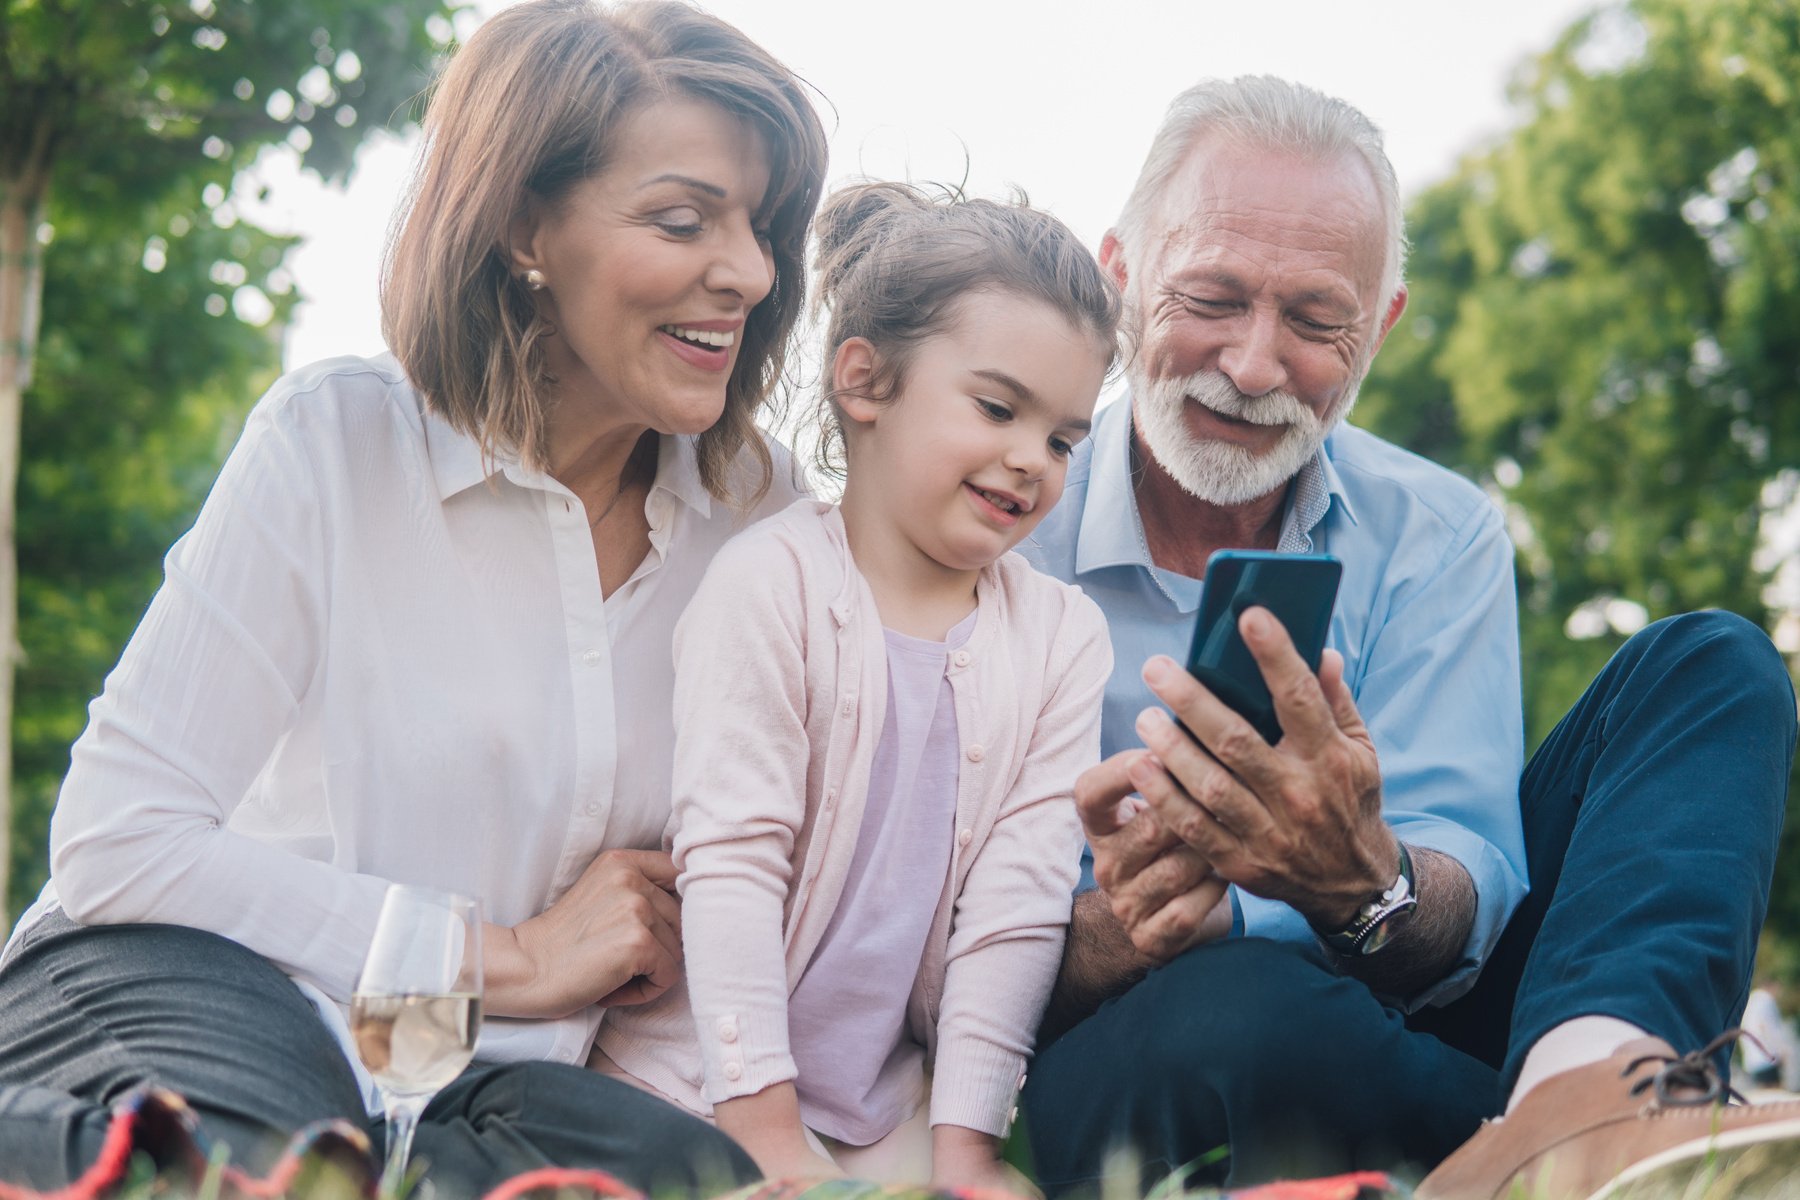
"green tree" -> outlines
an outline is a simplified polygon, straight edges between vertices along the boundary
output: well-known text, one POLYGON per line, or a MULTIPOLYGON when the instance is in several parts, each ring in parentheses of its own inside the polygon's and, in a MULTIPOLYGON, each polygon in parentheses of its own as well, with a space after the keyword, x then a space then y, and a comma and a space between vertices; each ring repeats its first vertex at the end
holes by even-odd
POLYGON ((194 510, 247 399, 274 373, 280 353, 273 332, 293 301, 281 262, 288 243, 240 221, 231 197, 234 180, 269 146, 289 145, 326 178, 343 177, 367 132, 406 115, 452 35, 456 0, 0 0, 0 781, 15 779, 12 735, 18 739, 19 813, 0 787, 0 839, 19 826, 19 851, 0 845, 0 900, 18 901, 41 881, 42 827, 82 710, 156 584, 158 557, 194 510), (15 646, 24 651, 17 710, 13 704, 15 646))
MULTIPOLYGON (((1596 10, 1522 71, 1513 96, 1521 123, 1501 144, 1475 156, 1412 204, 1412 310, 1378 360, 1358 420, 1484 480, 1506 501, 1520 548, 1520 590, 1530 735, 1539 739, 1640 621, 1703 606, 1730 609, 1770 627, 1766 574, 1753 561, 1762 522, 1791 499, 1800 453, 1800 112, 1800 4, 1795 0, 1635 0, 1596 10)), ((1800 935, 1800 878, 1790 820, 1771 922, 1800 935)))

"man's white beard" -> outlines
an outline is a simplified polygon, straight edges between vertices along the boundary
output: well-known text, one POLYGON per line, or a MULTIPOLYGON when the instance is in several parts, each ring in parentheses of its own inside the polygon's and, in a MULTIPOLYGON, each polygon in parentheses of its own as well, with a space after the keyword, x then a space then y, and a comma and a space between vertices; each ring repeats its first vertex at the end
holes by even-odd
POLYGON ((1244 395, 1222 371, 1204 371, 1189 377, 1151 382, 1132 372, 1132 400, 1137 427, 1154 458, 1182 489, 1198 499, 1220 506, 1242 505, 1284 487, 1319 449, 1329 432, 1353 408, 1360 382, 1351 386, 1324 419, 1316 415, 1289 392, 1276 391, 1253 397, 1244 395), (1222 415, 1262 425, 1286 425, 1286 429, 1274 446, 1259 454, 1227 442, 1197 438, 1186 424, 1185 405, 1190 400, 1222 415))

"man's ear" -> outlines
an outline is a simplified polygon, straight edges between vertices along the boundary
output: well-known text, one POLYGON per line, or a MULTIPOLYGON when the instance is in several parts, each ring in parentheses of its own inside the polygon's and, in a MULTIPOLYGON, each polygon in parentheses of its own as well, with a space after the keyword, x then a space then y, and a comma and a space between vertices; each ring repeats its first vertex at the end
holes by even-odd
POLYGON ((1406 306, 1408 295, 1406 287, 1403 283, 1396 291, 1389 303, 1388 308, 1381 321, 1370 357, 1371 362, 1380 349, 1388 334, 1400 318, 1406 306))
POLYGON ((1100 248, 1099 261, 1103 269, 1113 280, 1122 293, 1127 289, 1128 278, 1123 245, 1118 236, 1116 230, 1108 230, 1103 237, 1100 248))
POLYGON ((834 356, 832 367, 832 396, 838 408, 847 420, 860 424, 872 424, 882 407, 872 397, 878 363, 876 349, 868 339, 853 336, 840 344, 834 356))

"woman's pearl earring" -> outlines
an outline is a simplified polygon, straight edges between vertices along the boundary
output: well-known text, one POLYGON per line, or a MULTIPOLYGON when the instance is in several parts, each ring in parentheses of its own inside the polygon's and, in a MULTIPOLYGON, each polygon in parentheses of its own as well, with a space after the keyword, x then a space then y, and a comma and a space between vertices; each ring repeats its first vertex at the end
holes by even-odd
POLYGON ((532 291, 543 291, 547 286, 547 281, 543 272, 539 269, 534 267, 526 270, 523 274, 523 279, 528 289, 532 291))

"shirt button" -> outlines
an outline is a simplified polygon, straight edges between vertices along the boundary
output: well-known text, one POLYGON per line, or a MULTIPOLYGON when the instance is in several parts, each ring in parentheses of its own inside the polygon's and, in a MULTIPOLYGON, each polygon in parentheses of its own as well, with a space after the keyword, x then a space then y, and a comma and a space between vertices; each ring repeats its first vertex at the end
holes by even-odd
POLYGON ((958 833, 958 844, 964 847, 968 846, 972 841, 973 835, 971 830, 965 828, 958 833))
POLYGON ((738 1036, 738 1030, 733 1020, 728 1018, 720 1021, 718 1025, 718 1034, 721 1041, 728 1044, 737 1042, 738 1036))
POLYGON ((730 1062, 724 1065, 724 1073, 727 1079, 734 1081, 738 1080, 742 1077, 743 1069, 739 1063, 735 1062, 730 1062))
POLYGON ((969 761, 973 763, 978 763, 982 762, 985 756, 985 752, 984 747, 980 744, 973 744, 968 747, 966 751, 966 756, 969 761))
POLYGON ((582 653, 581 658, 583 665, 590 667, 596 667, 602 660, 602 653, 597 649, 588 649, 582 653))
POLYGON ((829 811, 834 807, 837 793, 835 788, 828 790, 825 796, 823 807, 829 811))
POLYGON ((965 649, 959 649, 953 653, 952 657, 954 665, 958 667, 965 667, 969 665, 972 660, 972 656, 970 652, 965 649))
POLYGON ((589 802, 585 807, 585 811, 587 815, 592 816, 597 815, 599 810, 599 806, 597 802, 589 802))
POLYGON ((848 718, 852 716, 854 712, 854 704, 852 700, 848 699, 843 701, 840 710, 841 716, 848 718))

